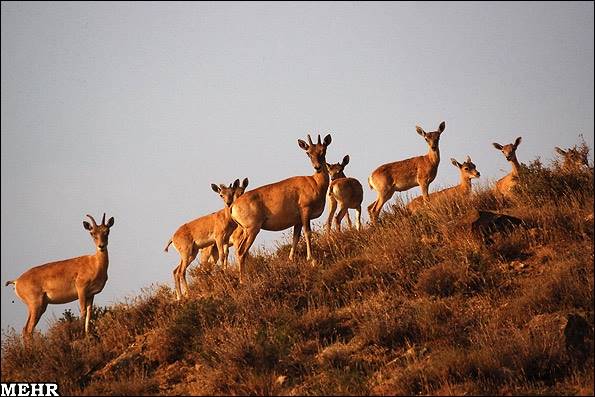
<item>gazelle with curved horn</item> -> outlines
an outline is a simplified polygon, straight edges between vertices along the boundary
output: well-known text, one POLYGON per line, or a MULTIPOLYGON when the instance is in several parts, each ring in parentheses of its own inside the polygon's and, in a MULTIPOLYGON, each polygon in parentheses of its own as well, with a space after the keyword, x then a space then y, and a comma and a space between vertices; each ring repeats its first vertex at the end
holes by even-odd
POLYGON ((494 189, 497 192, 505 196, 510 196, 512 193, 512 189, 518 184, 520 165, 516 156, 516 151, 523 138, 518 136, 513 144, 501 145, 497 143, 493 143, 494 147, 503 153, 507 161, 511 163, 512 168, 511 172, 496 182, 494 189))
POLYGON ((339 211, 335 219, 337 229, 340 230, 342 218, 346 215, 349 227, 353 226, 348 213, 348 209, 355 209, 356 213, 356 229, 361 231, 361 205, 363 198, 363 188, 361 184, 357 179, 350 177, 346 177, 343 171, 351 158, 347 154, 343 159, 341 163, 330 164, 326 164, 331 181, 329 186, 328 197, 329 213, 326 224, 326 230, 330 232, 333 217, 338 203, 339 207, 339 211))
POLYGON ((372 172, 368 180, 370 188, 376 191, 378 196, 376 200, 368 206, 369 217, 372 223, 376 223, 381 210, 383 206, 393 195, 397 191, 405 191, 419 185, 424 199, 427 199, 429 184, 435 179, 440 161, 439 142, 440 137, 445 128, 445 123, 443 120, 440 124, 437 130, 432 132, 425 132, 420 126, 416 126, 416 132, 425 139, 429 148, 428 154, 382 165, 372 172))
MULTIPOLYGON (((180 262, 173 272, 176 291, 176 299, 181 301, 182 295, 188 296, 188 287, 186 277, 186 269, 196 257, 199 250, 215 244, 219 253, 219 261, 223 267, 227 267, 227 246, 230 236, 237 226, 230 218, 230 208, 236 197, 236 190, 241 186, 238 178, 229 188, 222 184, 218 185, 211 184, 212 189, 221 196, 225 204, 223 209, 196 219, 180 226, 168 242, 164 249, 167 253, 169 245, 173 243, 180 256, 180 262)), ((246 177, 243 189, 247 186, 248 182, 246 177)))
POLYGON ((109 232, 114 223, 114 217, 110 218, 106 225, 104 212, 101 225, 97 225, 95 220, 91 215, 87 215, 93 224, 83 221, 84 228, 89 231, 96 247, 95 254, 49 263, 31 268, 25 272, 14 281, 8 281, 5 285, 14 284, 17 296, 27 305, 29 313, 23 334, 26 338, 30 337, 41 316, 45 311, 48 304, 61 304, 79 300, 81 315, 81 319, 85 319, 85 333, 88 333, 91 318, 94 296, 102 291, 107 281, 108 257, 107 245, 109 232))
POLYGON ((237 248, 238 261, 240 270, 240 283, 244 275, 245 258, 256 237, 260 230, 281 231, 293 226, 293 240, 288 259, 292 260, 303 228, 305 236, 307 253, 307 260, 312 260, 310 220, 318 218, 323 212, 325 205, 325 198, 329 183, 329 177, 326 165, 326 150, 331 142, 331 137, 329 133, 322 142, 319 134, 318 141, 315 145, 308 134, 308 143, 299 139, 298 144, 307 154, 316 172, 310 176, 294 176, 281 181, 263 186, 245 193, 231 206, 231 217, 243 230, 242 238, 237 248))
MULTIPOLYGON (((427 202, 428 202, 433 204, 442 200, 452 200, 461 197, 469 196, 472 191, 471 179, 480 177, 479 171, 477 171, 476 166, 471 160, 470 156, 467 157, 464 163, 459 163, 456 159, 452 158, 451 159, 452 164, 460 170, 460 184, 456 186, 450 187, 436 192, 430 193, 427 202)), ((418 196, 409 203, 406 207, 411 211, 415 211, 421 207, 427 201, 424 201, 423 196, 418 196)))

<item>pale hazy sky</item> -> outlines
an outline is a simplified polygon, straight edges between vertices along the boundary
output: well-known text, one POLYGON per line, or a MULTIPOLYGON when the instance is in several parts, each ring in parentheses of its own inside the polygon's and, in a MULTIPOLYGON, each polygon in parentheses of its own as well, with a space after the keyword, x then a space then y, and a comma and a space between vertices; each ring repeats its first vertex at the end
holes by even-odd
MULTIPOLYGON (((491 142, 510 143, 518 136, 524 137, 516 155, 525 163, 539 156, 548 163, 554 156, 553 146, 569 147, 577 143, 580 132, 593 148, 594 116, 593 2, 419 3, 285 3, 1 2, 1 326, 22 329, 27 309, 4 282, 15 278, 32 266, 95 252, 92 241, 82 225, 85 214, 115 216, 109 244, 109 281, 94 303, 104 306, 138 294, 141 288, 156 283, 172 284, 172 271, 179 261, 176 251, 162 252, 166 242, 180 224, 223 207, 220 198, 210 190, 210 183, 228 183, 248 176, 251 188, 293 176, 314 173, 308 159, 296 143, 308 133, 333 134, 326 160, 337 163, 347 153, 352 157, 345 173, 359 179, 365 187, 364 208, 376 197, 367 187, 367 177, 378 165, 427 152, 426 142, 414 132, 416 123, 428 131, 447 121, 441 144, 442 163, 430 190, 458 183, 458 173, 448 159, 471 156, 482 176, 480 184, 492 181, 510 171, 507 163, 491 142)), ((78 314, 78 303, 50 306, 37 327, 47 329, 47 321, 69 308, 78 314)), ((253 247, 272 247, 289 233, 262 232, 253 247)), ((316 221, 319 228, 327 213, 316 221)), ((408 194, 420 194, 417 187, 408 194)))

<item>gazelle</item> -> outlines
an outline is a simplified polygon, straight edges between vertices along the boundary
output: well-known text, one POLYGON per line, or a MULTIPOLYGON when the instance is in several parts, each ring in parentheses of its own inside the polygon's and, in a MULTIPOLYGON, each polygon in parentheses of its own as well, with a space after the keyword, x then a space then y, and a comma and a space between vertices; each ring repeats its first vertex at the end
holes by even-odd
POLYGON ((376 191, 378 196, 376 200, 368 206, 368 210, 372 223, 376 223, 380 212, 383 206, 393 195, 395 191, 406 191, 416 186, 420 186, 423 198, 427 200, 429 184, 435 179, 440 161, 439 142, 440 137, 445 128, 445 123, 444 121, 439 124, 438 130, 431 132, 426 132, 420 127, 416 125, 416 132, 425 139, 429 148, 428 154, 382 165, 372 172, 371 176, 368 179, 369 186, 376 191))
POLYGON ((562 170, 569 172, 580 170, 581 168, 589 166, 588 157, 588 152, 584 151, 574 148, 568 148, 566 151, 558 147, 555 147, 556 152, 561 155, 563 159, 562 170))
POLYGON ((88 333, 92 312, 94 296, 102 291, 107 281, 108 257, 107 249, 109 232, 114 223, 114 217, 110 218, 106 225, 104 212, 101 225, 97 225, 92 215, 87 215, 93 224, 83 221, 84 228, 89 231, 96 247, 95 254, 78 257, 49 263, 31 268, 25 272, 14 281, 8 281, 5 285, 14 284, 17 296, 27 305, 29 313, 27 321, 23 331, 23 337, 29 338, 48 304, 61 304, 79 300, 81 317, 85 322, 85 333, 88 333))
MULTIPOLYGON (((227 264, 227 244, 232 233, 236 227, 235 223, 230 219, 230 207, 236 197, 236 191, 240 186, 238 178, 234 183, 228 187, 222 184, 219 185, 211 184, 212 190, 219 194, 225 203, 225 207, 221 210, 201 217, 180 226, 168 242, 164 250, 167 252, 169 245, 173 243, 174 247, 178 252, 180 256, 180 262, 173 272, 176 291, 176 299, 181 301, 182 295, 188 296, 188 287, 186 279, 186 270, 189 265, 196 257, 199 250, 215 244, 219 253, 219 261, 224 268, 227 264)), ((244 183, 247 185, 247 178, 244 183)))
POLYGON ((327 169, 331 180, 328 192, 329 214, 326 224, 327 231, 330 231, 333 217, 338 203, 340 208, 335 220, 337 229, 340 230, 342 219, 346 214, 349 227, 353 226, 348 213, 348 209, 356 209, 356 229, 361 231, 361 205, 363 198, 363 188, 361 184, 357 179, 345 176, 344 171, 345 166, 349 163, 350 158, 347 154, 343 159, 341 163, 331 164, 326 164, 327 169))
MULTIPOLYGON (((200 263, 206 263, 210 261, 217 263, 219 259, 219 252, 215 243, 201 250, 200 263)), ((233 222, 234 230, 229 239, 227 246, 228 248, 232 246, 237 247, 241 238, 242 234, 242 229, 236 226, 238 225, 233 222)), ((249 183, 248 178, 245 178, 240 186, 236 189, 234 197, 234 201, 244 193, 249 183)))
POLYGON ((332 142, 330 134, 326 136, 321 144, 320 134, 315 145, 308 134, 308 143, 300 139, 298 143, 299 147, 305 150, 316 172, 311 176, 296 176, 271 184, 266 185, 250 191, 241 196, 231 207, 231 217, 243 230, 242 238, 237 248, 238 261, 240 269, 240 283, 244 274, 244 261, 250 247, 261 229, 272 231, 280 231, 293 226, 293 241, 289 256, 292 261, 303 227, 305 236, 307 252, 307 261, 312 259, 310 239, 311 235, 310 220, 318 218, 324 212, 325 198, 329 183, 329 177, 325 158, 327 146, 332 142))
MULTIPOLYGON (((479 178, 480 174, 475 165, 467 155, 465 162, 461 164, 455 159, 451 157, 451 163, 460 170, 460 183, 459 185, 448 188, 429 194, 428 202, 433 203, 442 200, 454 199, 458 197, 462 197, 470 195, 472 190, 471 181, 472 178, 479 178)), ((424 204, 423 196, 418 196, 409 203, 407 207, 410 211, 415 211, 424 204)))
POLYGON ((505 196, 509 196, 512 194, 512 190, 517 184, 519 180, 519 175, 520 165, 516 156, 516 151, 523 138, 521 137, 517 137, 514 143, 505 145, 504 146, 497 143, 493 143, 494 147, 502 152, 507 160, 511 163, 512 168, 511 172, 496 182, 495 191, 505 196))

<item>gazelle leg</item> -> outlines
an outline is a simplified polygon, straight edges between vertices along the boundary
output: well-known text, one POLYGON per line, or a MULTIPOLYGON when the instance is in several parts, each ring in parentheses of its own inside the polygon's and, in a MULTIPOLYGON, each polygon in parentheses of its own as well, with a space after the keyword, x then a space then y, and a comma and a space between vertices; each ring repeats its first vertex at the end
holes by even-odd
POLYGON ((328 233, 331 229, 331 225, 333 218, 337 206, 337 202, 333 197, 329 195, 328 197, 329 213, 326 223, 326 230, 328 233))
POLYGON ((314 265, 314 261, 312 257, 311 242, 311 233, 310 218, 309 213, 305 212, 301 214, 302 221, 302 225, 306 242, 307 257, 306 258, 309 262, 311 259, 314 265))
POLYGON ((176 299, 177 301, 181 300, 181 295, 182 297, 180 282, 179 273, 182 267, 183 259, 182 259, 176 268, 175 268, 173 272, 175 287, 176 295, 176 299))
POLYGON ((189 293, 189 290, 186 278, 186 272, 187 268, 192 262, 196 257, 198 253, 198 249, 197 248, 193 248, 190 257, 187 258, 183 263, 183 265, 179 273, 180 282, 183 295, 187 297, 189 293))
POLYGON ((340 231, 341 227, 341 223, 342 219, 346 214, 348 209, 342 206, 339 211, 335 219, 336 225, 337 230, 340 231))
POLYGON ((41 316, 45 311, 47 307, 47 302, 43 296, 33 302, 27 304, 29 313, 27 322, 23 330, 23 334, 25 339, 29 339, 32 335, 33 331, 39 320, 41 316))
POLYGON ((429 197, 428 193, 429 183, 425 181, 419 181, 419 185, 421 190, 424 201, 425 202, 427 202, 429 198, 429 197))
POLYGON ((229 246, 228 244, 224 244, 223 247, 224 262, 223 267, 225 269, 227 269, 228 264, 229 252, 229 246))
POLYGON ((359 231, 361 231, 361 206, 359 206, 355 209, 356 213, 356 229, 359 231))
POLYGON ((352 228, 353 227, 352 222, 349 215, 348 209, 346 209, 346 217, 349 228, 352 228))
POLYGON ((367 208, 369 216, 371 222, 374 223, 376 222, 374 214, 374 209, 376 205, 378 199, 369 204, 367 208))
POLYGON ((293 234, 292 245, 289 255, 289 260, 293 260, 297 246, 298 243, 301 236, 302 225, 300 224, 299 224, 294 226, 293 230, 293 234))
POLYGON ((90 321, 91 321, 94 296, 91 296, 87 298, 86 309, 85 330, 85 334, 88 334, 90 321))
POLYGON ((245 274, 245 259, 248 253, 250 248, 259 232, 261 228, 257 227, 255 228, 244 229, 242 239, 236 251, 238 256, 239 271, 240 275, 239 276, 240 283, 243 283, 243 277, 245 274))
POLYGON ((217 238, 216 243, 217 250, 220 254, 217 262, 218 262, 220 267, 225 268, 226 268, 227 264, 227 253, 222 238, 217 238))
POLYGON ((77 288, 78 297, 80 309, 80 317, 82 321, 83 325, 85 329, 85 334, 87 331, 87 327, 86 322, 87 316, 88 302, 87 298, 86 293, 83 288, 77 288))
POLYGON ((381 210, 383 206, 392 196, 394 192, 394 191, 390 190, 392 191, 386 191, 378 192, 378 197, 372 210, 372 212, 370 215, 373 223, 377 223, 379 215, 381 210))

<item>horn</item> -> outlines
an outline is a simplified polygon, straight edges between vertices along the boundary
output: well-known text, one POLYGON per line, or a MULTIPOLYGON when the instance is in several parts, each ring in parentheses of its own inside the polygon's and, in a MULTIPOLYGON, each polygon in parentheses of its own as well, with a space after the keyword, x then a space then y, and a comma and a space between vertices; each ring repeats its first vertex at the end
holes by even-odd
POLYGON ((307 135, 307 136, 309 144, 309 145, 313 145, 313 142, 312 142, 310 134, 307 135))
POLYGON ((106 214, 104 213, 103 212, 102 223, 100 224, 105 225, 105 218, 106 214))
POLYGON ((320 145, 321 143, 321 137, 319 133, 318 135, 318 139, 317 144, 320 145))
POLYGON ((90 218, 92 222, 94 227, 98 226, 97 225, 96 221, 95 220, 91 215, 87 214, 86 216, 90 218))

